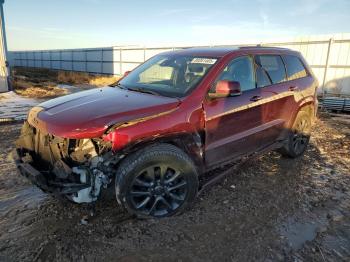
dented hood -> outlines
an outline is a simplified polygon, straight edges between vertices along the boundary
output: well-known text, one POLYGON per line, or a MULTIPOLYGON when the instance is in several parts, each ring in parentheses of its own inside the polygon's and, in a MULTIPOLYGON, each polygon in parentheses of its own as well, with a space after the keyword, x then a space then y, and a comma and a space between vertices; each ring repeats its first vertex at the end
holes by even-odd
POLYGON ((166 113, 176 109, 180 102, 178 99, 130 91, 112 87, 107 87, 99 89, 94 89, 73 94, 61 97, 44 102, 30 112, 28 118, 29 123, 35 126, 42 131, 56 136, 68 138, 89 138, 102 136, 102 135, 110 125, 121 124, 138 119, 166 113))

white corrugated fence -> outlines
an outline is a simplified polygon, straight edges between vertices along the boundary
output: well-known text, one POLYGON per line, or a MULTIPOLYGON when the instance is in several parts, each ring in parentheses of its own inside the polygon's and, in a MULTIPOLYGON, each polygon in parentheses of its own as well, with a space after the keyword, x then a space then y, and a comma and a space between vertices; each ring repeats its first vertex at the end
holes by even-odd
MULTIPOLYGON (((120 47, 95 48, 33 51, 18 51, 10 52, 10 64, 13 66, 43 68, 62 70, 86 72, 100 74, 121 75, 126 71, 131 70, 149 58, 159 53, 179 49, 191 47, 189 46, 184 46, 180 47, 144 47, 140 48, 120 47)), ((339 34, 332 36, 317 36, 303 37, 290 41, 285 41, 262 43, 258 43, 264 46, 273 46, 293 49, 301 52, 308 62, 318 78, 321 87, 320 92, 323 90, 327 93, 331 93, 345 95, 350 95, 350 34, 339 34)), ((243 43, 239 45, 231 45, 236 46, 248 45, 243 43)))

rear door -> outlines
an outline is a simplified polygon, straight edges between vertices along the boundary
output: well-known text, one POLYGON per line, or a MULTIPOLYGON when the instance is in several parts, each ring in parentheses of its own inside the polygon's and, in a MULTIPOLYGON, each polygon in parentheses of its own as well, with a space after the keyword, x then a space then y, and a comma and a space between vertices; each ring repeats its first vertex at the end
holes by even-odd
POLYGON ((289 86, 287 82, 286 70, 281 55, 264 55, 255 55, 257 85, 257 89, 261 89, 262 98, 261 96, 262 107, 261 110, 260 125, 266 126, 264 132, 260 134, 260 146, 265 147, 274 143, 278 140, 282 140, 284 132, 288 124, 289 119, 295 107, 295 103, 293 93, 289 91, 289 86))

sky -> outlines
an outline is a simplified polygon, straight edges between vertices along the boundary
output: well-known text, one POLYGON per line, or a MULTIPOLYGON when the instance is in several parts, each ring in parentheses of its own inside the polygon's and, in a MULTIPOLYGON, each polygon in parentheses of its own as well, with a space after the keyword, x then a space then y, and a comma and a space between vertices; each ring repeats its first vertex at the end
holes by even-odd
POLYGON ((122 1, 114 0, 5 0, 4 8, 8 50, 35 50, 133 45, 142 46, 201 45, 258 42, 274 39, 284 39, 304 35, 332 34, 337 33, 350 33, 350 0, 243 0, 178 0, 174 1, 162 0, 132 0, 122 1))

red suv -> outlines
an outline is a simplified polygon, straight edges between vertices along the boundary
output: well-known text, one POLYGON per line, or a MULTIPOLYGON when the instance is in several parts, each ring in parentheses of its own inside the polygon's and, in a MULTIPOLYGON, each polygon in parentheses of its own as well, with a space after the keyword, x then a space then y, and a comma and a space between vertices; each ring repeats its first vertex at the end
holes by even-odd
POLYGON ((112 86, 81 92, 47 101, 33 108, 29 113, 16 146, 17 157, 16 162, 21 173, 46 192, 64 195, 76 203, 96 201, 101 191, 114 181, 117 200, 131 213, 141 217, 163 217, 180 213, 194 201, 199 187, 199 177, 207 171, 229 162, 258 153, 274 150, 292 158, 300 156, 308 145, 310 128, 317 109, 316 91, 318 83, 306 62, 298 52, 279 48, 253 47, 234 48, 193 48, 159 54, 139 66, 112 86))

